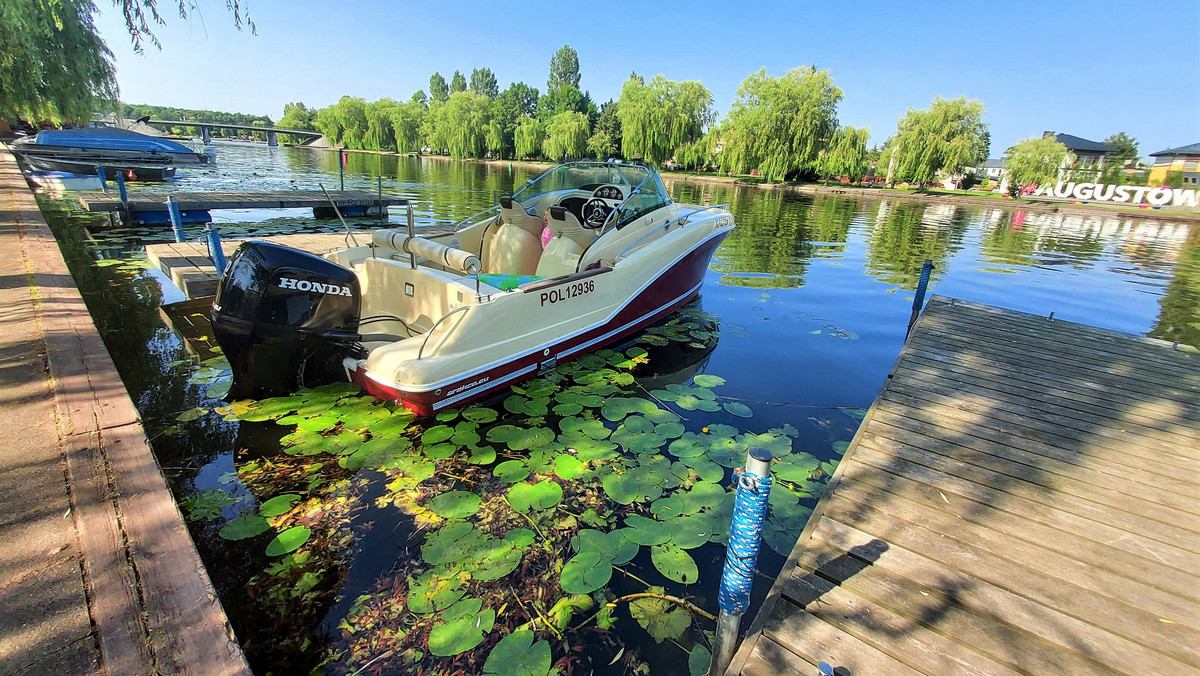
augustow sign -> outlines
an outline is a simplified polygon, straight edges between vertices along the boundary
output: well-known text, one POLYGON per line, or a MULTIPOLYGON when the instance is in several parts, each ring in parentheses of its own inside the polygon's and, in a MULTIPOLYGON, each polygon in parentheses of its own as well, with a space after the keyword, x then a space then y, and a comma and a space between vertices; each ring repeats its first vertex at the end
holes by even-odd
POLYGON ((1120 203, 1139 205, 1144 203, 1153 206, 1183 206, 1195 208, 1199 205, 1195 189, 1182 189, 1167 187, 1156 187, 1117 185, 1082 182, 1060 182, 1054 185, 1046 184, 1041 185, 1031 193, 1029 197, 1050 197, 1088 201, 1120 203))

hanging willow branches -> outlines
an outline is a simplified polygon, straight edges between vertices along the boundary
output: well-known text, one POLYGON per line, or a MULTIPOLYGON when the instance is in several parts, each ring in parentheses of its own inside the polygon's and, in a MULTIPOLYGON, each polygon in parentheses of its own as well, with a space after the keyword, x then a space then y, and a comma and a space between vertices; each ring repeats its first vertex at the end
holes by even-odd
POLYGON ((671 158, 680 147, 699 140, 714 120, 711 92, 698 81, 693 80, 676 82, 659 75, 644 84, 639 77, 632 77, 625 83, 618 103, 616 115, 619 120, 623 154, 627 157, 641 156, 650 161, 658 163, 671 158))
POLYGON ((910 109, 899 122, 896 131, 886 144, 879 162, 879 168, 887 167, 888 180, 921 183, 933 181, 939 172, 956 173, 964 167, 986 160, 990 141, 987 125, 982 121, 984 110, 982 102, 964 97, 947 100, 936 97, 928 110, 910 109))

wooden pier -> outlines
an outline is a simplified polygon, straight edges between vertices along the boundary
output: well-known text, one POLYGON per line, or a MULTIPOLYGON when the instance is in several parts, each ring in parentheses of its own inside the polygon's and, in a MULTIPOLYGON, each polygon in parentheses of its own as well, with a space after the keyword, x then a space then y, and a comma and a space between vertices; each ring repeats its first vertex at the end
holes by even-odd
POLYGON ((726 674, 814 674, 822 661, 856 676, 899 674, 1200 674, 1200 356, 1163 342, 1052 319, 935 297, 922 315, 726 674))
MULTIPOLYGON (((218 276, 205 243, 201 241, 184 241, 186 242, 146 245, 146 253, 148 262, 160 269, 190 299, 214 295, 216 288, 218 276)), ((310 253, 321 255, 346 246, 348 237, 344 233, 331 233, 296 234, 267 237, 259 239, 298 249, 310 253)), ((225 257, 231 256, 242 240, 224 240, 221 244, 225 257)), ((370 242, 371 232, 355 231, 357 242, 365 244, 370 242)))
MULTIPOLYGON (((139 213, 165 214, 167 207, 167 198, 172 196, 182 212, 203 212, 228 209, 262 209, 313 208, 316 216, 332 218, 330 199, 320 190, 285 190, 281 191, 197 192, 136 192, 128 196, 127 209, 135 222, 139 213)), ((385 210, 388 206, 405 204, 407 200, 364 190, 330 190, 329 195, 338 208, 344 211, 354 210, 355 214, 365 213, 378 214, 381 202, 385 210)), ((116 190, 108 192, 80 192, 77 196, 79 203, 89 212, 121 212, 124 206, 116 190)))

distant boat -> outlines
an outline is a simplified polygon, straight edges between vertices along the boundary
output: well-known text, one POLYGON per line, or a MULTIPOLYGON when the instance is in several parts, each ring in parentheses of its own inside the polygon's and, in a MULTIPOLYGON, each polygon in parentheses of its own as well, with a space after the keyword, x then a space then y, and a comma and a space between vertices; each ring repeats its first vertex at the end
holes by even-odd
POLYGON ((43 130, 35 136, 17 140, 12 147, 14 151, 28 156, 48 154, 57 156, 72 153, 96 154, 101 153, 114 158, 125 156, 165 156, 170 164, 204 164, 212 161, 211 156, 169 139, 159 138, 123 129, 110 127, 87 127, 58 130, 43 130))

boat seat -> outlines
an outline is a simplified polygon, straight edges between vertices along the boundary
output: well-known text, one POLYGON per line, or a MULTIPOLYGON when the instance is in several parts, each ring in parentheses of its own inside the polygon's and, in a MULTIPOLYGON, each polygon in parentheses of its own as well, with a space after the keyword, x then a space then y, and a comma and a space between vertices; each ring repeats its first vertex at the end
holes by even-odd
POLYGON ((584 251, 584 247, 574 240, 563 234, 559 234, 549 241, 539 260, 536 273, 539 277, 555 277, 572 274, 577 271, 580 258, 584 251))
POLYGON ((548 208, 550 217, 548 226, 554 233, 570 239, 577 243, 584 249, 596 239, 596 231, 584 228, 574 213, 564 206, 559 205, 548 208))
POLYGON ((502 219, 505 223, 510 223, 539 236, 543 226, 542 219, 524 208, 511 197, 500 197, 500 208, 502 219))
POLYGON ((487 252, 484 272, 514 275, 531 275, 535 274, 542 249, 540 238, 541 224, 538 220, 538 231, 534 233, 513 223, 504 223, 497 230, 495 235, 487 243, 487 252))

